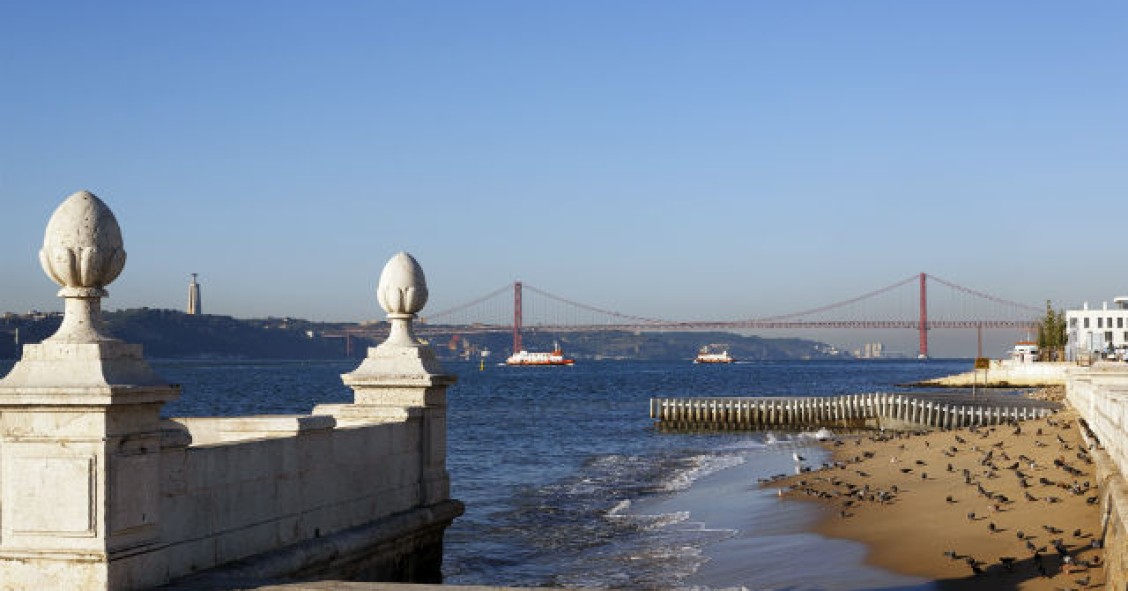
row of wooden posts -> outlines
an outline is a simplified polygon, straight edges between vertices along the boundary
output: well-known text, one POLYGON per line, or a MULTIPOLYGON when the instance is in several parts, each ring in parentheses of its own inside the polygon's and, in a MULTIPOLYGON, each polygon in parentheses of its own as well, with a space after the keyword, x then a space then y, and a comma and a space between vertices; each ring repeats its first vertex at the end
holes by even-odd
POLYGON ((800 428, 830 426, 858 428, 895 428, 916 427, 949 429, 961 427, 999 424, 1043 417, 1053 413, 1053 408, 1024 404, 1021 398, 1011 405, 963 404, 935 401, 900 394, 873 393, 826 397, 702 398, 656 398, 650 400, 650 417, 664 427, 683 429, 705 428, 718 429, 800 428))

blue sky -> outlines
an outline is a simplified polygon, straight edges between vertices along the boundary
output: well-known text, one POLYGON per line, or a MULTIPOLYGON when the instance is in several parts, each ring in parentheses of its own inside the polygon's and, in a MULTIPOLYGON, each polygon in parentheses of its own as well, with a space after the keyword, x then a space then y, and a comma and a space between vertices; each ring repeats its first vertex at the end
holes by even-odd
POLYGON ((747 318, 787 313, 844 299, 922 271, 1015 301, 1072 305, 1128 293, 1122 238, 1128 207, 1128 4, 1117 2, 368 2, 2 2, 0 13, 0 310, 62 309, 35 257, 54 206, 75 190, 88 189, 108 202, 122 224, 129 260, 105 307, 184 307, 189 272, 200 273, 207 312, 245 317, 290 316, 331 320, 378 318, 373 288, 385 260, 400 249, 413 253, 428 273, 432 311, 461 303, 516 279, 579 301, 643 316, 677 319, 747 318))

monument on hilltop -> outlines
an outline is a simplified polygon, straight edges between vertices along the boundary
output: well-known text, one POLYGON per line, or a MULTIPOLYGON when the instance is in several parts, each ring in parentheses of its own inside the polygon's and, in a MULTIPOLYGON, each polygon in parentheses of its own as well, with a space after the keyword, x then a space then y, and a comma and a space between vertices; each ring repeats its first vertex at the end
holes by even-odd
POLYGON ((197 280, 197 273, 191 273, 192 280, 189 286, 188 299, 186 313, 190 315, 195 315, 202 314, 202 305, 200 291, 200 286, 197 280))

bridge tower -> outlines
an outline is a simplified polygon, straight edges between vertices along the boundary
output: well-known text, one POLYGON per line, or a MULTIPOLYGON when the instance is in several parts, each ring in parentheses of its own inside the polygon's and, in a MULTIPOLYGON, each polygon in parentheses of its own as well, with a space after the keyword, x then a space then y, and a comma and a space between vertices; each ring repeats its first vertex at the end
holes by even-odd
POLYGON ((928 340, 927 329, 928 331, 927 307, 926 274, 922 272, 919 277, 920 309, 919 314, 919 354, 921 358, 928 358, 928 340))
POLYGON ((521 337, 521 331, 523 323, 522 300, 522 282, 516 281, 514 284, 514 311, 513 334, 513 349, 512 354, 517 354, 523 349, 521 337))

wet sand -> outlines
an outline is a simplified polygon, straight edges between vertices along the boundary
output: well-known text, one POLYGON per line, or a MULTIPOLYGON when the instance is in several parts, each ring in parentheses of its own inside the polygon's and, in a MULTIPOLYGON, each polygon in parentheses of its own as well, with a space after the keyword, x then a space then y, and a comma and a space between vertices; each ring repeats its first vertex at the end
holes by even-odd
POLYGON ((838 441, 832 447, 834 464, 764 485, 779 490, 785 499, 812 499, 829 509, 814 529, 822 535, 863 542, 869 550, 866 561, 874 566, 934 581, 938 589, 1042 590, 1100 588, 1104 585, 1103 550, 1093 546, 1102 539, 1095 473, 1078 430, 1075 411, 1068 409, 1052 417, 1019 424, 918 434, 873 434, 838 441))
POLYGON ((703 565, 679 587, 694 589, 772 589, 842 591, 866 589, 930 591, 934 588, 927 580, 897 573, 865 564, 866 546, 856 541, 830 538, 812 531, 829 509, 780 499, 773 490, 761 488, 749 472, 765 477, 792 470, 791 451, 814 457, 830 457, 812 439, 805 442, 789 442, 769 446, 760 453, 750 453, 745 464, 716 472, 699 480, 690 488, 675 495, 640 504, 635 510, 647 513, 674 514, 685 511, 691 519, 673 527, 728 532, 703 548, 703 565))

